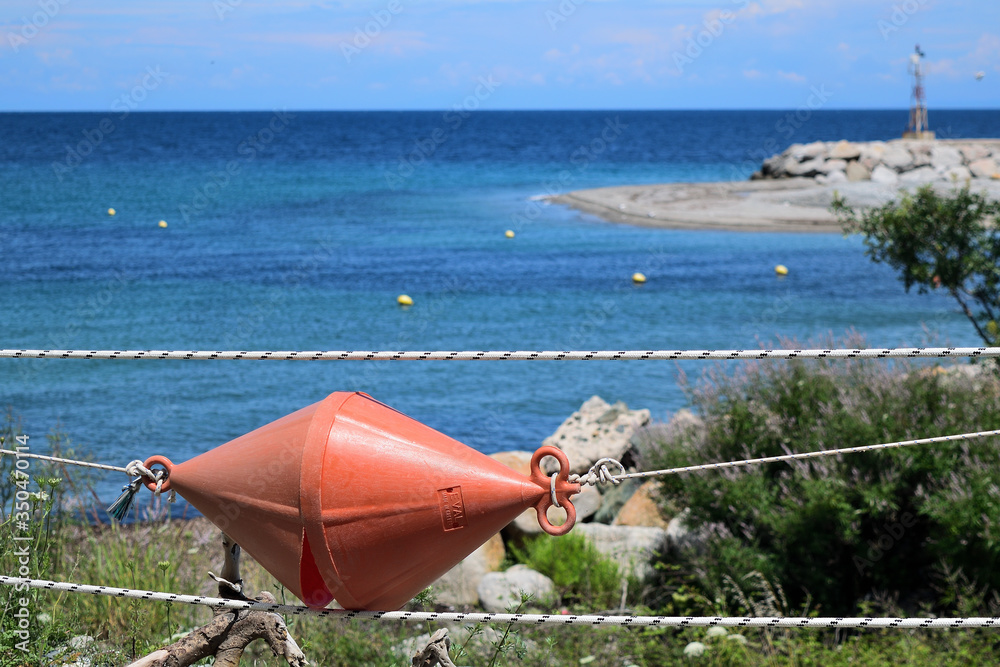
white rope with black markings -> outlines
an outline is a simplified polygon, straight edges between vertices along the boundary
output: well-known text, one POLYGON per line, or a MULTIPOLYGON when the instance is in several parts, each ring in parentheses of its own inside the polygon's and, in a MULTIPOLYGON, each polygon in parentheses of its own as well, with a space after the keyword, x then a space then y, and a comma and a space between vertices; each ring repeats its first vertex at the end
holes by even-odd
POLYGON ((70 350, 0 349, 0 358, 209 360, 286 360, 369 361, 431 360, 452 361, 497 360, 553 360, 557 361, 604 360, 694 360, 892 358, 974 357, 989 358, 1000 357, 1000 347, 928 347, 924 348, 783 349, 689 350, 637 350, 553 351, 231 351, 182 350, 70 350))
POLYGON ((725 617, 721 616, 689 617, 615 615, 573 615, 551 614, 426 612, 396 611, 352 611, 336 609, 318 609, 309 607, 167 593, 154 591, 89 585, 12 577, 0 575, 0 584, 49 590, 237 609, 256 610, 289 615, 315 615, 346 620, 354 619, 408 622, 477 623, 511 623, 529 625, 605 625, 631 627, 646 626, 673 627, 714 627, 818 628, 827 627, 886 629, 931 629, 1000 627, 1000 618, 984 617, 950 618, 809 617, 725 617))
POLYGON ((73 465, 109 471, 122 472, 131 475, 130 468, 126 467, 103 464, 84 461, 18 451, 0 449, 0 456, 5 455, 12 455, 21 458, 31 458, 53 462, 73 465))
POLYGON ((619 461, 610 458, 600 459, 585 475, 571 475, 569 481, 584 484, 595 485, 599 482, 617 484, 626 479, 671 475, 708 470, 731 468, 796 460, 800 460, 910 446, 961 441, 1000 436, 1000 429, 994 430, 934 437, 854 447, 797 453, 750 459, 703 464, 666 469, 628 473, 619 461), (620 473, 613 473, 609 470, 608 465, 619 468, 620 473))

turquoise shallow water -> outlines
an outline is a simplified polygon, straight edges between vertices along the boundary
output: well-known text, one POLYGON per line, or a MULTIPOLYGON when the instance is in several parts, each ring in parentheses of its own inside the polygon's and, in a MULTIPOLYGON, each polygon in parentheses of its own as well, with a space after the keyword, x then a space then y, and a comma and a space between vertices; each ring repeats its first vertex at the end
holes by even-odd
MULTIPOLYGON (((833 234, 755 234, 654 230, 614 225, 530 199, 547 191, 630 183, 745 178, 772 144, 844 137, 860 140, 896 136, 900 112, 819 112, 788 138, 779 122, 786 112, 495 112, 449 121, 443 113, 302 113, 283 118, 269 114, 145 114, 111 119, 116 129, 95 140, 104 117, 96 114, 4 114, 12 139, 0 147, 0 214, 2 347, 194 349, 525 349, 738 348, 785 336, 807 339, 857 328, 874 345, 978 342, 961 313, 943 296, 907 294, 891 272, 866 260, 860 240, 833 234), (400 292, 415 298, 412 309, 395 306, 400 292), (604 141, 609 121, 628 126, 604 141), (637 270, 649 278, 640 288, 628 279, 637 270), (787 279, 774 277, 777 262, 791 268, 787 279)), ((210 362, 0 360, 0 400, 22 415, 28 433, 39 437, 58 422, 96 460, 118 464, 159 452, 181 461, 338 390, 361 390, 483 451, 533 448, 591 394, 651 409, 660 420, 685 403, 675 381, 679 367, 696 374, 705 364, 658 362, 210 362)), ((941 112, 934 116, 952 136, 1000 136, 1000 113, 941 112)), ((121 480, 109 476, 99 486, 102 497, 113 497, 121 480)))

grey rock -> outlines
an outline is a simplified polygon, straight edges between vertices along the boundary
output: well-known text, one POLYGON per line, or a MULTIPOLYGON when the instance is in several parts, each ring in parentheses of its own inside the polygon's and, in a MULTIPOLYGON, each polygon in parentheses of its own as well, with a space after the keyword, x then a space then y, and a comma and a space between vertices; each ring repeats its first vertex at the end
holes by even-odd
POLYGON ((973 177, 969 168, 963 165, 956 166, 947 169, 941 174, 946 181, 956 183, 961 183, 973 177))
POLYGON ((642 481, 637 479, 627 479, 616 485, 601 486, 602 496, 602 506, 594 516, 594 522, 608 524, 612 523, 620 509, 642 485, 642 481))
POLYGON ((982 158, 974 161, 969 164, 969 169, 972 175, 977 178, 991 178, 993 174, 1000 173, 1000 166, 995 159, 989 158, 982 158))
POLYGON ((550 606, 555 600, 555 586, 551 579, 523 565, 515 565, 506 571, 489 573, 483 577, 478 588, 480 603, 486 611, 493 613, 501 613, 512 607, 516 607, 520 602, 522 593, 532 596, 531 606, 550 606))
POLYGON ((578 525, 574 530, 588 539, 601 554, 617 563, 623 574, 635 576, 641 579, 646 579, 654 573, 653 562, 661 556, 667 546, 667 531, 662 528, 630 526, 612 526, 595 523, 578 525))
POLYGON ((904 173, 899 176, 899 182, 909 184, 923 184, 932 182, 941 178, 939 174, 932 166, 924 166, 904 173))
POLYGON ((822 157, 817 157, 803 162, 786 161, 785 165, 787 173, 792 176, 810 177, 820 173, 825 161, 822 157))
POLYGON ((826 147, 825 142, 817 141, 805 145, 801 145, 795 150, 788 149, 791 155, 800 161, 811 160, 822 156, 826 151, 826 147))
POLYGON ((958 149, 966 163, 971 163, 977 160, 985 158, 990 155, 990 150, 980 144, 970 144, 959 146, 958 149))
POLYGON ((885 150, 885 142, 875 141, 861 145, 861 155, 858 161, 870 171, 880 162, 885 150))
POLYGON ((835 171, 845 171, 848 163, 845 159, 827 159, 820 169, 821 173, 828 174, 835 171))
POLYGON ((432 593, 439 603, 455 607, 476 605, 479 600, 478 587, 482 579, 487 573, 497 571, 505 558, 505 550, 502 538, 497 534, 461 562, 432 584, 432 593))
POLYGON ((838 142, 832 149, 829 154, 831 158, 847 160, 851 160, 858 159, 861 155, 861 150, 856 144, 843 140, 838 142))
POLYGON ((913 157, 909 150, 898 143, 890 143, 886 145, 879 161, 884 165, 898 172, 903 171, 912 165, 913 157))
MULTIPOLYGON (((636 430, 649 422, 650 416, 649 410, 629 410, 625 404, 620 402, 612 406, 596 395, 588 400, 560 426, 554 434, 543 441, 543 445, 555 446, 566 452, 573 473, 586 473, 598 459, 609 457, 620 460, 631 447, 630 441, 636 430)), ((549 458, 542 463, 549 474, 554 470, 555 462, 549 458)))
POLYGON ((831 172, 826 175, 825 182, 827 185, 832 184, 847 183, 849 179, 848 178, 844 170, 837 170, 831 172))
POLYGON ((931 166, 938 170, 942 171, 955 166, 963 165, 963 159, 961 154, 957 148, 947 145, 935 144, 931 150, 931 166))
POLYGON ((872 171, 870 180, 875 183, 890 185, 894 185, 898 182, 899 178, 895 171, 881 164, 877 164, 872 171))
POLYGON ((871 176, 871 171, 864 165, 857 161, 853 161, 848 163, 845 171, 848 181, 853 182, 869 180, 871 176))

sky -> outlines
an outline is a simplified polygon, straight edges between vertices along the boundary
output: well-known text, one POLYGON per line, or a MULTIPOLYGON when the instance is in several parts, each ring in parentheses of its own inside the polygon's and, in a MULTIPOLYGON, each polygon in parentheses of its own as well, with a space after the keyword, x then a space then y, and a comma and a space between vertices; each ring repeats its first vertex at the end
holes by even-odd
POLYGON ((928 108, 1000 108, 1000 2, 993 0, 693 0, 682 2, 643 0, 377 0, 370 1, 144 0, 0 0, 0 111, 214 110, 384 110, 469 108, 490 109, 793 109, 813 104, 829 108, 905 108, 909 102, 908 62, 916 44, 924 51, 928 108))

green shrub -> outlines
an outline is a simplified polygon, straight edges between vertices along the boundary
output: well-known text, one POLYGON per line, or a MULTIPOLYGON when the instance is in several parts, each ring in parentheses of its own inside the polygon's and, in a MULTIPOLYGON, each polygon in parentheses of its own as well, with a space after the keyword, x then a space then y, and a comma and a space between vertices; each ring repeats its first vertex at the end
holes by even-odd
MULTIPOLYGON (((1000 450, 996 439, 920 446, 663 478, 664 497, 691 509, 690 523, 714 533, 704 553, 687 556, 709 597, 725 596, 725 576, 737 580, 753 571, 781 586, 795 608, 812 601, 823 614, 849 614, 865 599, 894 599, 911 611, 938 601, 943 568, 961 572, 974 584, 996 591, 1000 581, 1000 450)), ((1000 428, 1000 384, 989 368, 981 366, 973 378, 962 372, 875 360, 792 361, 748 364, 729 374, 715 369, 699 385, 686 387, 692 402, 707 422, 704 437, 692 433, 654 447, 657 468, 847 447, 1000 428)), ((850 339, 843 346, 860 347, 864 342, 850 339)))
POLYGON ((552 579, 557 589, 561 591, 565 602, 583 602, 596 608, 611 608, 619 605, 622 592, 622 576, 616 563, 607 559, 584 537, 574 533, 556 538, 546 535, 541 535, 527 541, 522 549, 511 548, 516 559, 552 579))

